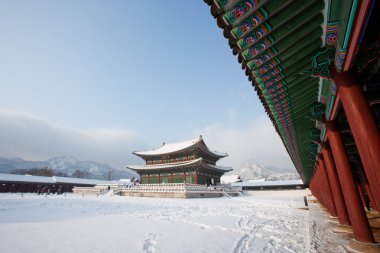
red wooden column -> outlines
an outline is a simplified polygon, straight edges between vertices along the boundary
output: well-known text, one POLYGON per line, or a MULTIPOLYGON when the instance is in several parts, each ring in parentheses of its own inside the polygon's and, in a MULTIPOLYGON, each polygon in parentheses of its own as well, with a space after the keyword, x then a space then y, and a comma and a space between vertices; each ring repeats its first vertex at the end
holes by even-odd
POLYGON ((372 209, 377 210, 378 210, 372 191, 368 183, 368 180, 362 165, 360 161, 357 161, 356 163, 358 167, 361 171, 361 175, 363 182, 363 187, 367 193, 371 204, 372 209))
POLYGON ((372 191, 369 186, 367 181, 366 183, 365 181, 364 185, 364 189, 365 188, 367 193, 370 200, 371 205, 372 209, 377 210, 378 212, 379 208, 376 205, 372 191))
POLYGON ((322 204, 322 202, 320 198, 318 184, 319 184, 318 179, 318 175, 317 170, 318 172, 318 166, 316 165, 314 169, 313 181, 313 185, 314 193, 313 195, 317 198, 318 202, 322 204))
POLYGON ((315 181, 315 185, 317 193, 317 198, 320 204, 327 210, 328 210, 328 206, 326 198, 326 196, 323 191, 325 187, 323 185, 324 183, 321 177, 321 171, 319 162, 317 162, 316 165, 315 181))
POLYGON ((340 224, 343 225, 351 225, 348 214, 341 187, 335 166, 331 152, 329 148, 326 143, 321 143, 322 150, 322 154, 324 158, 327 173, 329 177, 333 195, 334 200, 340 224))
POLYGON ((339 179, 342 189, 349 216, 353 230, 355 239, 362 242, 374 243, 374 238, 370 227, 366 215, 364 208, 361 202, 359 194, 357 189, 346 153, 344 147, 341 136, 334 121, 326 121, 325 124, 326 126, 328 139, 332 150, 333 158, 335 162, 339 179))
POLYGON ((330 214, 335 217, 337 217, 338 216, 332 192, 332 190, 329 178, 326 172, 325 163, 323 159, 322 155, 318 155, 318 159, 319 161, 322 178, 325 183, 324 182, 325 188, 325 194, 327 198, 330 214))
POLYGON ((198 169, 195 169, 195 182, 193 183, 198 184, 198 169))
POLYGON ((345 112, 360 156, 363 164, 364 169, 368 179, 377 207, 380 206, 380 145, 380 134, 373 116, 371 112, 369 104, 365 97, 361 87, 349 72, 344 72, 340 73, 334 73, 333 78, 338 88, 338 91, 340 95, 342 104, 345 112))

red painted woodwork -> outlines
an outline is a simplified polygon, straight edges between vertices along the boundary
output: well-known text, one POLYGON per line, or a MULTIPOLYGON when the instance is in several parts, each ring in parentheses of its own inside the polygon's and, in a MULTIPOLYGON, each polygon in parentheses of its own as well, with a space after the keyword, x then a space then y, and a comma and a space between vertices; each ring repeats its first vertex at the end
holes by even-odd
MULTIPOLYGON (((330 120, 336 119, 335 118, 338 111, 339 106, 341 102, 339 93, 337 93, 334 103, 333 107, 330 117, 329 121, 330 120)), ((326 139, 324 140, 322 141, 326 141, 326 139)), ((327 138, 327 136, 325 137, 327 138)))
POLYGON ((332 192, 330 181, 326 171, 325 164, 322 155, 318 155, 319 162, 321 173, 323 179, 322 179, 325 183, 325 190, 327 198, 330 214, 335 217, 337 217, 338 216, 332 192))
POLYGON ((365 29, 365 25, 371 5, 373 1, 371 0, 361 0, 360 3, 359 10, 356 12, 358 13, 353 27, 353 32, 351 36, 346 56, 345 62, 343 67, 343 71, 348 71, 351 67, 354 62, 353 60, 357 52, 358 45, 362 31, 365 29))
POLYGON ((377 206, 380 206, 380 157, 380 134, 373 116, 370 110, 370 107, 365 97, 361 87, 353 77, 348 72, 338 73, 334 72, 334 81, 336 82, 344 110, 354 138, 366 174, 377 206))
POLYGON ((370 199, 371 207, 372 209, 377 210, 378 210, 377 206, 372 193, 370 186, 369 186, 367 177, 366 177, 364 169, 361 162, 359 161, 356 162, 356 163, 361 173, 362 178, 363 182, 363 187, 365 191, 368 195, 369 201, 370 199))
POLYGON ((374 238, 363 206, 361 202, 360 198, 353 176, 350 166, 349 161, 346 154, 340 133, 334 121, 325 121, 327 131, 328 139, 330 143, 334 161, 336 166, 344 197, 354 234, 354 238, 358 241, 372 243, 374 243, 374 238))
POLYGON ((328 147, 326 143, 321 143, 322 150, 322 154, 324 158, 327 173, 329 177, 333 195, 334 200, 340 224, 345 225, 349 225, 351 224, 349 218, 341 187, 333 159, 330 148, 328 147))

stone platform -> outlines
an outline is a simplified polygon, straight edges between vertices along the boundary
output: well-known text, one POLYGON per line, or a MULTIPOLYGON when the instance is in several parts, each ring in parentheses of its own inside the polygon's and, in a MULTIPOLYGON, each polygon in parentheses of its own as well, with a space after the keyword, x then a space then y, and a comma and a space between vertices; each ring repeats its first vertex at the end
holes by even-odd
POLYGON ((209 198, 220 197, 224 196, 223 190, 196 184, 178 183, 170 183, 166 184, 142 184, 126 188, 120 190, 120 196, 141 197, 146 197, 169 198, 209 198))

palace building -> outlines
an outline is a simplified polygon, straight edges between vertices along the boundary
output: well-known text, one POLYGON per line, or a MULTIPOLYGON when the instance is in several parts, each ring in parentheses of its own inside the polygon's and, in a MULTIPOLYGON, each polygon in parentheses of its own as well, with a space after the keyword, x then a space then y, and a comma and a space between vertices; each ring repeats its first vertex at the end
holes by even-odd
POLYGON ((222 158, 228 156, 227 154, 209 150, 201 136, 199 138, 192 140, 168 144, 163 143, 163 145, 157 149, 146 151, 132 152, 146 161, 144 165, 130 165, 127 167, 137 172, 140 176, 140 184, 146 184, 173 183, 182 183, 214 185, 220 183, 220 177, 226 172, 231 170, 231 168, 219 166, 216 165, 217 161, 222 158))

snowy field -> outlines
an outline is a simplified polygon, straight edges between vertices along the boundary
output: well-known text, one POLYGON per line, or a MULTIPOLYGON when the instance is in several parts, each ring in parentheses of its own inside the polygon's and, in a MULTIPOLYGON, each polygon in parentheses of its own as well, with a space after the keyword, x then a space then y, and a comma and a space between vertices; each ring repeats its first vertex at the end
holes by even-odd
POLYGON ((336 239, 322 213, 317 206, 313 205, 310 211, 301 209, 304 205, 303 197, 307 193, 302 190, 295 191, 259 192, 252 195, 232 198, 227 197, 210 199, 165 199, 110 196, 77 196, 72 194, 43 196, 32 194, 0 194, 0 249, 1 253, 12 252, 151 252, 256 252, 344 252, 342 247, 333 244, 336 239))

